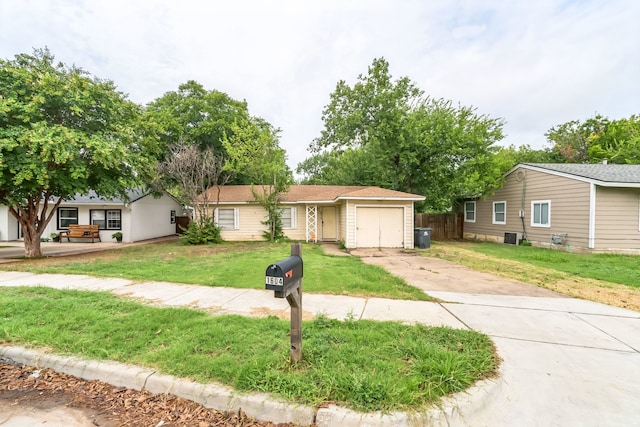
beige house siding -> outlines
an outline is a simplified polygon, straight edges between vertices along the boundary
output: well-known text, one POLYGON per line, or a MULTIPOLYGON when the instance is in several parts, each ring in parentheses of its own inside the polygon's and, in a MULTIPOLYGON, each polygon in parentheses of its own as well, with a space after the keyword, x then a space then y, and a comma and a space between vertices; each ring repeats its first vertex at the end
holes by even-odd
POLYGON ((355 209, 356 203, 348 199, 345 204, 344 215, 345 213, 345 248, 356 248, 356 234, 355 236, 356 224, 355 209))
POLYGON ((341 202, 337 207, 336 216, 337 214, 338 228, 337 226, 338 233, 338 237, 337 235, 338 240, 344 242, 346 246, 347 238, 347 212, 348 202, 341 202))
POLYGON ((225 229, 221 230, 221 237, 227 241, 256 241, 265 240, 262 233, 266 230, 266 226, 262 223, 266 218, 266 211, 260 206, 255 204, 241 205, 218 205, 218 209, 227 209, 238 208, 238 229, 225 229))
POLYGON ((404 239, 405 245, 405 249, 409 249, 414 247, 414 219, 413 204, 404 204, 404 211, 405 219, 404 217, 405 231, 404 230, 405 235, 404 239))
MULTIPOLYGON (((266 225, 261 223, 267 219, 267 212, 260 206, 255 204, 239 205, 224 204, 217 207, 221 209, 230 209, 234 208, 238 209, 239 229, 231 230, 221 230, 221 237, 227 241, 260 241, 265 239, 262 233, 267 230, 266 225)), ((296 211, 296 221, 295 228, 284 228, 283 233, 289 239, 302 241, 306 240, 306 205, 302 204, 281 204, 283 208, 295 207, 296 211)), ((340 215, 340 207, 336 206, 336 215, 340 215)))
POLYGON ((464 238, 498 241, 503 242, 505 232, 523 232, 522 220, 519 216, 520 209, 524 209, 524 227, 528 239, 536 244, 546 245, 550 243, 552 234, 567 234, 566 246, 588 247, 590 184, 585 182, 546 173, 518 168, 506 177, 503 186, 492 195, 476 201, 476 223, 464 222, 464 238), (550 201, 550 227, 532 226, 532 201, 550 201), (506 225, 493 224, 493 202, 506 202, 506 225))
MULTIPOLYGON (((295 228, 284 228, 283 232, 287 238, 294 240, 299 240, 303 241, 306 240, 306 205, 299 204, 295 205, 284 204, 280 207, 286 208, 293 207, 296 209, 296 221, 295 228)), ((265 212, 265 219, 266 217, 266 210, 265 212)))
MULTIPOLYGON (((296 226, 282 229, 285 235, 292 240, 309 240, 314 241, 318 238, 344 243, 347 248, 355 248, 357 243, 357 218, 356 211, 358 207, 364 206, 372 208, 394 208, 387 211, 375 211, 361 227, 361 238, 369 244, 378 244, 384 246, 396 246, 413 247, 413 201, 424 200, 423 196, 369 186, 315 186, 293 185, 287 193, 283 194, 282 207, 296 207, 296 226), (327 207, 335 207, 335 223, 331 212, 326 221, 323 225, 322 215, 327 207), (384 222, 391 222, 392 228, 383 227, 384 222), (324 226, 331 227, 328 233, 324 230, 324 226), (307 213, 312 218, 307 225, 307 213), (373 240, 373 236, 378 236, 378 242, 373 240), (390 214, 389 219, 381 214, 390 214)), ((231 230, 231 215, 220 216, 227 227, 221 230, 222 239, 232 241, 241 241, 262 240, 265 226, 262 222, 266 217, 266 212, 258 205, 251 203, 252 197, 249 186, 225 186, 218 189, 210 189, 209 192, 220 190, 216 195, 219 209, 234 209, 237 213, 231 230)))
POLYGON ((598 187, 596 191, 597 204, 595 218, 595 250, 619 249, 640 249, 640 189, 633 189, 598 187))
POLYGON ((525 202, 525 222, 528 240, 542 244, 551 243, 551 234, 567 234, 565 245, 579 247, 588 247, 589 228, 590 184, 585 182, 549 174, 527 170, 527 188, 525 202), (537 200, 550 200, 550 228, 531 226, 532 209, 531 202, 537 200))

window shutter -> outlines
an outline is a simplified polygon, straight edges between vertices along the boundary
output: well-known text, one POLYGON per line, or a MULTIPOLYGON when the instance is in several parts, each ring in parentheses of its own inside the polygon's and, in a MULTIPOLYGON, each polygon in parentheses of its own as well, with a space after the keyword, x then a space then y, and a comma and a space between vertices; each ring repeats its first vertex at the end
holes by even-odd
POLYGON ((234 228, 235 230, 239 229, 239 208, 234 208, 234 228))
POLYGON ((291 227, 292 229, 296 229, 297 227, 297 208, 295 207, 291 207, 291 227))

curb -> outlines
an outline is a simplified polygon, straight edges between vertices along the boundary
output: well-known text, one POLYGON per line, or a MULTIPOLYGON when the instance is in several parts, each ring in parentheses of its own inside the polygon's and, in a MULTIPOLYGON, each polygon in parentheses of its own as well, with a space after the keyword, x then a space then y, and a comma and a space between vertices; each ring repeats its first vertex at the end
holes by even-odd
POLYGON ((139 366, 107 361, 94 361, 73 357, 51 355, 22 347, 0 346, 0 355, 19 363, 37 367, 48 368, 86 380, 99 380, 117 387, 124 387, 137 390, 145 390, 155 394, 167 393, 199 403, 208 408, 237 412, 241 408, 244 413, 256 419, 267 420, 277 423, 296 423, 302 425, 311 425, 314 421, 316 409, 275 400, 272 396, 264 394, 241 394, 227 388, 213 384, 203 384, 166 375, 156 374, 155 370, 139 366))
POLYGON ((505 384, 501 370, 498 378, 480 381, 466 391, 456 393, 441 400, 439 404, 424 412, 407 413, 403 412, 384 413, 380 412, 368 413, 360 413, 333 405, 326 408, 320 408, 317 413, 316 422, 317 427, 329 427, 338 425, 342 427, 358 427, 362 426, 371 427, 410 427, 425 426, 440 427, 473 426, 478 424, 473 421, 498 396, 505 384))
POLYGON ((424 412, 409 413, 401 412, 384 413, 380 412, 362 413, 334 405, 317 409, 275 399, 272 395, 257 393, 238 393, 228 388, 214 384, 204 384, 159 373, 150 368, 116 362, 88 360, 70 356, 59 356, 17 346, 0 346, 0 356, 28 366, 47 368, 86 380, 99 380, 114 386, 147 391, 154 394, 167 393, 196 402, 208 408, 236 412, 240 409, 251 417, 276 423, 294 423, 305 426, 315 423, 317 427, 329 427, 339 425, 343 427, 390 427, 436 426, 448 427, 474 425, 470 421, 479 414, 494 400, 505 384, 501 366, 499 378, 488 380, 483 380, 467 390, 445 398, 436 406, 424 412))

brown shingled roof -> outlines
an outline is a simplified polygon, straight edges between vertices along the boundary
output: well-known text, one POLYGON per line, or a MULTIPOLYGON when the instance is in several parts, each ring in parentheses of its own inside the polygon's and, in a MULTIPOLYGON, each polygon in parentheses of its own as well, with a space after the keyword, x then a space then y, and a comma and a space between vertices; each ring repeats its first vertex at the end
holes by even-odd
MULTIPOLYGON (((334 202, 340 199, 360 199, 383 200, 407 200, 420 201, 425 199, 424 196, 370 186, 344 186, 322 185, 292 185, 287 193, 283 195, 281 201, 293 203, 296 202, 334 202)), ((254 201, 250 185, 228 185, 220 187, 220 196, 219 201, 222 203, 248 203, 254 201)), ((213 202, 218 201, 217 187, 212 187, 207 191, 209 200, 213 202)))

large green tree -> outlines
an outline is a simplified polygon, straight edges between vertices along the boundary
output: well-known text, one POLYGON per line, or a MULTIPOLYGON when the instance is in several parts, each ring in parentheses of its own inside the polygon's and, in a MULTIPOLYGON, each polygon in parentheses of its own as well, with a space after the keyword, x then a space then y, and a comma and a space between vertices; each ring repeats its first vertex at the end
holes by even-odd
POLYGON ((264 223, 268 229, 266 236, 273 241, 283 236, 281 221, 280 199, 282 194, 286 192, 293 181, 293 175, 286 163, 286 155, 284 150, 280 147, 278 135, 280 131, 262 119, 252 118, 245 123, 233 123, 231 136, 227 137, 223 140, 223 145, 230 157, 226 169, 238 173, 244 173, 250 180, 252 184, 252 193, 256 202, 262 206, 267 212, 267 217, 264 223))
POLYGON ((151 139, 146 138, 140 108, 118 91, 112 82, 91 77, 79 68, 55 62, 54 57, 48 50, 35 50, 33 54, 19 54, 12 60, 0 60, 0 201, 18 221, 23 230, 26 257, 41 256, 40 238, 62 201, 73 198, 76 193, 86 194, 91 190, 104 197, 126 197, 126 190, 143 184, 150 170, 155 147, 151 139))
MULTIPOLYGON (((207 90, 198 82, 191 80, 179 86, 177 91, 169 91, 146 106, 146 114, 149 121, 157 126, 164 149, 163 160, 171 155, 171 149, 179 140, 182 145, 195 145, 202 151, 210 150, 215 155, 226 162, 228 156, 222 142, 225 137, 233 137, 236 128, 233 124, 242 123, 248 123, 251 119, 246 102, 235 100, 225 93, 215 90, 207 90)), ((249 179, 246 174, 242 171, 235 175, 230 184, 249 184, 249 179)))
POLYGON ((518 164, 521 163, 556 163, 557 159, 554 153, 547 149, 534 149, 527 145, 524 145, 516 147, 512 145, 499 149, 495 155, 494 160, 500 168, 503 174, 507 172, 518 164))
POLYGON ((430 98, 405 76, 394 81, 390 75, 388 61, 375 58, 366 75, 360 75, 353 87, 343 81, 339 81, 323 113, 324 129, 319 137, 310 146, 312 157, 301 163, 298 169, 309 183, 378 185, 387 188, 421 194, 427 197, 423 208, 434 211, 443 211, 451 207, 454 201, 461 196, 481 194, 496 183, 500 175, 500 169, 493 160, 492 154, 498 149, 494 144, 502 138, 502 120, 478 114, 474 108, 457 105, 447 100, 430 98))
POLYGON ((552 127, 545 135, 551 144, 550 151, 558 162, 577 163, 599 163, 606 159, 609 163, 628 164, 640 164, 640 116, 636 115, 616 120, 611 120, 600 115, 596 115, 583 121, 575 120, 552 127))
MULTIPOLYGON (((191 188, 220 186, 227 184, 252 184, 256 200, 269 212, 268 222, 272 238, 276 237, 278 196, 288 187, 293 175, 286 165, 285 152, 279 146, 278 130, 263 119, 250 115, 246 102, 235 100, 223 92, 208 90, 194 80, 180 85, 177 91, 168 92, 148 105, 146 110, 148 121, 156 126, 165 149, 161 162, 163 176, 159 181, 180 193, 188 193, 183 180, 179 179, 164 166, 184 163, 184 153, 176 156, 175 147, 194 153, 198 153, 201 158, 190 161, 194 169, 201 170, 204 165, 215 165, 215 174, 191 174, 189 178, 200 179, 200 182, 192 182, 191 188), (209 157, 214 162, 206 161, 205 156, 209 157)), ((206 220, 207 210, 198 214, 198 219, 206 220)), ((198 203, 204 203, 199 196, 198 203)), ((181 173, 189 169, 181 169, 181 173)))

